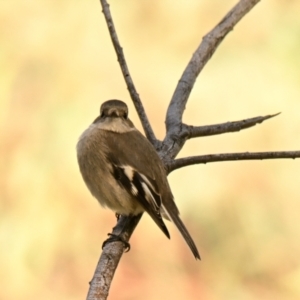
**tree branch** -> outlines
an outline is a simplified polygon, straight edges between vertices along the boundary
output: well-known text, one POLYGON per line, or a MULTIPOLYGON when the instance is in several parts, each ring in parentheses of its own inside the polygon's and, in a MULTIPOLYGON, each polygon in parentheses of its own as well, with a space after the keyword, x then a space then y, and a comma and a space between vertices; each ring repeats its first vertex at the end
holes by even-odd
POLYGON ((100 0, 101 5, 102 7, 102 11, 105 17, 106 22, 109 30, 110 35, 118 60, 121 70, 129 92, 138 114, 146 136, 151 143, 156 147, 158 147, 159 141, 157 140, 150 124, 142 103, 138 94, 135 87, 128 68, 122 48, 120 44, 110 12, 109 5, 106 0, 100 0))
POLYGON ((174 160, 169 162, 167 168, 168 174, 175 170, 183 167, 192 165, 197 164, 204 164, 213 162, 230 161, 253 160, 277 159, 285 158, 286 159, 293 159, 300 158, 300 151, 278 151, 274 152, 252 152, 236 153, 214 154, 202 155, 182 158, 174 160))
POLYGON ((166 120, 167 135, 163 143, 163 151, 168 151, 171 157, 175 157, 183 146, 184 142, 180 141, 174 141, 174 137, 178 137, 181 129, 182 117, 188 98, 198 75, 203 68, 214 53, 219 45, 225 37, 234 27, 260 0, 240 0, 227 14, 215 28, 205 35, 201 43, 189 62, 181 77, 176 88, 167 111, 166 120))
POLYGON ((259 124, 266 120, 274 117, 280 114, 281 113, 277 113, 272 115, 262 116, 252 118, 236 121, 217 124, 205 126, 192 126, 183 124, 184 129, 181 130, 186 133, 188 139, 193 138, 205 136, 208 136, 220 134, 231 132, 235 132, 255 126, 257 124, 259 124))
MULTIPOLYGON (((110 12, 108 4, 106 0, 100 0, 105 18, 109 31, 111 39, 115 49, 120 67, 129 92, 139 116, 146 135, 155 148, 160 150, 159 154, 163 161, 167 163, 169 173, 170 172, 185 165, 193 164, 192 159, 196 163, 204 163, 205 160, 200 161, 199 156, 197 161, 197 157, 193 158, 179 159, 169 163, 178 153, 186 141, 186 137, 182 136, 181 131, 184 127, 182 123, 182 116, 186 103, 196 79, 198 75, 226 35, 238 22, 259 0, 240 0, 238 4, 230 11, 216 27, 204 37, 200 45, 192 57, 181 78, 177 86, 168 109, 166 118, 167 134, 162 145, 156 138, 147 117, 144 109, 129 72, 122 48, 119 42, 110 12)), ((90 289, 87 298, 89 300, 103 300, 107 298, 112 278, 117 267, 124 250, 123 244, 119 242, 114 242, 105 245, 93 278, 91 282, 90 289)), ((117 225, 112 234, 118 233, 121 227, 123 240, 128 241, 141 216, 134 217, 121 217, 117 225)), ((201 131, 199 128, 194 131, 201 131)), ((235 126, 231 124, 231 129, 235 126)))
MULTIPOLYGON (((90 283, 90 288, 87 296, 87 300, 103 300, 107 299, 112 280, 116 269, 121 258, 124 252, 125 247, 123 242, 119 241, 115 241, 106 244, 103 248, 103 250, 92 280, 90 283)), ((112 234, 120 236, 123 240, 128 242, 134 230, 143 215, 141 214, 137 216, 120 216, 117 224, 114 228, 112 234)))

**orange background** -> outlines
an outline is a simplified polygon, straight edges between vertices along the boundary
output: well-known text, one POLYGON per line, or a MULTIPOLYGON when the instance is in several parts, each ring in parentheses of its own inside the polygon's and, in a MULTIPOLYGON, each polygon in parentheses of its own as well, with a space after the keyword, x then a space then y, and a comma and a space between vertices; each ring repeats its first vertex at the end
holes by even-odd
MULTIPOLYGON (((0 74, 1 78, 0 99, 1 142, 0 147, 0 276, 1 280, 0 299, 75 299, 84 299, 101 251, 101 244, 115 223, 114 213, 101 209, 85 187, 77 167, 75 146, 80 133, 96 118, 102 101, 113 98, 122 99, 129 103, 131 119, 141 128, 122 78, 98 1, 9 0, 0 2, 0 74)), ((132 250, 123 256, 111 289, 110 299, 134 300, 139 299, 243 299, 300 299, 300 188, 299 174, 300 160, 274 160, 270 161, 226 162, 193 166, 176 171, 168 177, 183 219, 199 247, 203 261, 196 262, 173 225, 168 223, 172 239, 167 240, 148 216, 144 216, 131 240, 132 250)), ((205 125, 282 112, 279 116, 253 128, 237 133, 196 139, 187 142, 179 156, 214 153, 253 151, 299 150, 300 118, 300 41, 300 1, 261 1, 223 42, 196 82, 184 115, 184 122, 195 125, 205 125)), ((111 1, 111 9, 132 76, 157 136, 162 139, 165 133, 164 120, 167 106, 184 68, 202 38, 236 2, 223 0, 153 1, 111 1)))

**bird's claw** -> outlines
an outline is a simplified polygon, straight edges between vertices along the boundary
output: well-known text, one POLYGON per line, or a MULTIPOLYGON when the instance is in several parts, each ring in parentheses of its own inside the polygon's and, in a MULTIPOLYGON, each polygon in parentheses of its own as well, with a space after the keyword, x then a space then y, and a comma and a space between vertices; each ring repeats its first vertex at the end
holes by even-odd
POLYGON ((124 251, 125 252, 129 252, 130 248, 131 248, 129 243, 126 241, 121 237, 117 235, 110 233, 108 234, 109 238, 103 242, 102 246, 102 250, 106 245, 106 244, 117 241, 119 241, 123 243, 125 248, 124 251))

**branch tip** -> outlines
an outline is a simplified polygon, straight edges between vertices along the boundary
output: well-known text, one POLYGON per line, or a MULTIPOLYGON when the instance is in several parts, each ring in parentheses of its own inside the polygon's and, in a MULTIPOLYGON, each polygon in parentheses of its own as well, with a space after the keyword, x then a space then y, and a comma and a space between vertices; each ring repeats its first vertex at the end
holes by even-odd
POLYGON ((205 155, 193 156, 189 157, 181 158, 168 162, 168 174, 175 170, 184 167, 197 164, 204 164, 214 162, 230 161, 253 160, 277 159, 293 159, 300 158, 300 151, 277 151, 273 152, 254 152, 232 153, 211 154, 205 155))
POLYGON ((271 115, 255 117, 247 119, 236 121, 217 124, 205 126, 195 126, 187 125, 183 124, 183 128, 188 134, 187 138, 194 138, 198 137, 215 135, 220 134, 231 132, 238 132, 241 130, 249 128, 261 123, 280 114, 281 113, 277 113, 271 115))

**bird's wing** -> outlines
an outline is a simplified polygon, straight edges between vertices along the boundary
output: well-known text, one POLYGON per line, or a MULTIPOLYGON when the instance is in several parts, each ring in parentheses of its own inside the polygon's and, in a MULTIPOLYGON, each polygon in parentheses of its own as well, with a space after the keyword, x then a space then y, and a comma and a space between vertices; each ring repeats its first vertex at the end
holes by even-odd
POLYGON ((152 180, 144 175, 140 173, 129 165, 119 165, 113 164, 112 167, 114 177, 120 186, 121 186, 130 194, 132 198, 139 202, 140 204, 151 217, 168 238, 170 237, 168 230, 163 221, 160 213, 161 203, 161 196, 157 192, 151 182, 152 180))
POLYGON ((116 133, 114 138, 114 136, 107 140, 108 146, 118 148, 119 157, 112 157, 112 153, 108 153, 110 159, 114 164, 114 171, 119 175, 119 182, 131 195, 135 192, 135 198, 144 208, 169 239, 170 236, 161 216, 161 210, 176 226, 194 254, 195 258, 200 259, 200 255, 194 242, 180 218, 178 209, 173 199, 172 193, 170 189, 162 162, 159 157, 154 148, 146 138, 139 131, 132 131, 121 135, 116 133), (145 147, 149 147, 147 153, 137 150, 145 147), (140 166, 147 166, 146 170, 141 170, 140 166), (158 177, 162 181, 156 181, 158 177), (143 147, 140 146, 144 143, 143 147))

